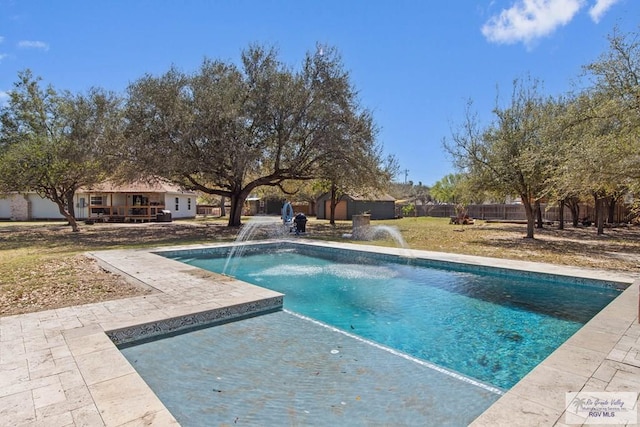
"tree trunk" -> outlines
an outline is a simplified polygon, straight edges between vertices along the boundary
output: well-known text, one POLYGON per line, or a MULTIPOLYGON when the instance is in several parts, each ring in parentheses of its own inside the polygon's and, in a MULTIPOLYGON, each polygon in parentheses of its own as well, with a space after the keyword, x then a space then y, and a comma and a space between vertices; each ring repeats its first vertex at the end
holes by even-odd
POLYGON ((75 218, 71 215, 67 215, 66 218, 70 225, 72 229, 72 232, 79 232, 80 230, 77 222, 75 218))
POLYGON ((616 199, 613 195, 612 196, 607 200, 609 200, 608 207, 608 218, 607 222, 612 225, 615 221, 616 199))
POLYGON ((558 219, 559 223, 558 227, 559 231, 564 229, 564 214, 565 200, 561 200, 557 202, 559 206, 558 219))
POLYGON ((223 217, 226 216, 226 208, 225 206, 226 202, 226 198, 223 196, 221 196, 220 203, 220 209, 221 215, 219 216, 223 217))
POLYGON ((538 230, 543 228, 543 221, 541 208, 539 199, 538 201, 537 199, 534 204, 534 207, 536 215, 537 226, 538 230))
POLYGON ((596 200, 596 213, 597 235, 604 235, 604 223, 605 213, 606 207, 605 198, 598 197, 596 200))
POLYGON ((70 215, 74 218, 76 217, 75 211, 74 198, 74 192, 70 192, 65 195, 66 199, 66 203, 67 209, 70 215))
MULTIPOLYGON (((53 189, 46 189, 42 195, 56 204, 58 208, 59 212, 68 222, 71 227, 73 232, 79 232, 80 230, 74 215, 71 214, 68 208, 69 200, 68 194, 60 194, 57 190, 53 189)), ((73 198, 73 192, 71 195, 71 201, 73 198)))
POLYGON ((337 204, 336 197, 336 189, 335 185, 332 184, 330 194, 331 194, 330 199, 330 213, 329 217, 331 225, 335 225, 335 209, 337 204))
POLYGON ((578 201, 574 198, 570 198, 568 202, 569 207, 572 215, 572 224, 573 228, 578 227, 580 219, 580 210, 578 201))
POLYGON ((600 200, 601 200, 598 194, 597 193, 593 193, 594 201, 594 223, 596 226, 598 225, 601 212, 600 205, 600 200))
POLYGON ((66 207, 66 203, 61 200, 54 201, 58 207, 60 214, 64 216, 64 217, 68 222, 71 227, 73 232, 79 232, 80 230, 76 220, 74 216, 70 214, 66 207))
POLYGON ((523 201, 524 206, 527 220, 527 233, 526 238, 534 239, 535 217, 535 208, 528 197, 528 195, 522 195, 521 197, 523 201))
POLYGON ((242 205, 245 199, 240 196, 236 195, 232 195, 230 199, 230 211, 228 225, 229 227, 240 226, 241 224, 242 205))

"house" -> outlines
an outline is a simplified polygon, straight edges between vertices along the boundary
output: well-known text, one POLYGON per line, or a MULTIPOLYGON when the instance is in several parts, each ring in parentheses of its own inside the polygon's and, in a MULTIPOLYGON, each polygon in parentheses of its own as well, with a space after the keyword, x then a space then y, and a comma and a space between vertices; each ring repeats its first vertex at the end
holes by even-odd
MULTIPOLYGON (((147 182, 142 181, 129 184, 118 184, 107 182, 78 190, 74 197, 75 219, 82 220, 113 222, 142 222, 183 218, 195 218, 196 212, 196 192, 182 190, 177 186, 163 181, 147 182)), ((55 203, 32 192, 25 194, 12 193, 0 199, 0 220, 42 220, 63 219, 55 203)))
MULTIPOLYGON (((351 220, 354 215, 369 213, 372 220, 388 219, 392 219, 396 217, 395 210, 395 198, 387 194, 381 194, 377 195, 371 194, 365 195, 345 195, 341 197, 336 206, 334 219, 339 220, 351 220)), ((318 198, 316 205, 318 219, 329 219, 330 215, 330 209, 331 197, 330 193, 326 193, 318 198)))

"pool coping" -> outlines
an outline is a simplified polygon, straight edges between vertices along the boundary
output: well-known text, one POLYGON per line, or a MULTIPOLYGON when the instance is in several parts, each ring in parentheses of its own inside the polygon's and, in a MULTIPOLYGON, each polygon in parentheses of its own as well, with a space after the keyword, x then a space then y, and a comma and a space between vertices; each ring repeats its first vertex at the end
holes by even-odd
MULTIPOLYGON (((130 365, 107 334, 139 338, 152 331, 166 332, 172 328, 194 327, 194 318, 200 318, 199 325, 223 320, 226 314, 237 316, 251 315, 281 307, 283 295, 159 256, 155 252, 187 248, 194 249, 229 245, 218 244, 146 249, 101 251, 90 253, 104 268, 122 275, 135 284, 149 288, 153 292, 143 296, 0 318, 0 424, 42 423, 48 425, 123 425, 143 423, 151 425, 179 425, 175 419, 130 365)), ((640 391, 640 326, 638 322, 638 299, 640 282, 638 275, 602 270, 591 270, 547 264, 358 244, 299 240, 294 243, 372 251, 442 261, 607 280, 630 284, 625 291, 474 421, 473 425, 564 425, 565 393, 579 391, 640 391)))

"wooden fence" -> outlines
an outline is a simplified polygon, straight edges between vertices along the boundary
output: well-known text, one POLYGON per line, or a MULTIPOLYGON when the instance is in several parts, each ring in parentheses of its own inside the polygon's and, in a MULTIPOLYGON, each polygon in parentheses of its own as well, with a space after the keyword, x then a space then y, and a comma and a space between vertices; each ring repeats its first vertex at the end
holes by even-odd
MULTIPOLYGON (((520 221, 526 220, 526 213, 523 205, 519 204, 482 204, 480 205, 469 205, 467 208, 467 215, 472 218, 487 220, 520 221)), ((455 205, 445 204, 435 205, 418 206, 418 216, 447 217, 457 216, 455 205)), ((541 204, 542 216, 544 221, 559 221, 559 208, 555 205, 541 204)), ((616 206, 613 219, 615 223, 619 223, 628 222, 631 218, 631 213, 629 207, 621 204, 616 206)), ((579 219, 595 220, 595 210, 593 206, 587 205, 580 205, 579 219)), ((564 220, 569 222, 572 221, 571 211, 565 206, 564 213, 564 220)))

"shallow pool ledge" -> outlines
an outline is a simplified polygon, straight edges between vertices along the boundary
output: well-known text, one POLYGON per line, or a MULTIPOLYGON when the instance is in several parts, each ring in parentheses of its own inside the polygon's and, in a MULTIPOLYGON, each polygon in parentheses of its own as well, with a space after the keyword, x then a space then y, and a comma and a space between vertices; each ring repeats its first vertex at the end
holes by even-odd
POLYGON ((537 425, 544 426, 565 426, 566 392, 640 392, 640 327, 638 315, 639 305, 640 280, 637 280, 620 295, 526 376, 470 425, 477 427, 486 426, 537 425))
POLYGON ((230 277, 210 272, 156 255, 148 251, 138 250, 136 251, 110 251, 90 253, 103 268, 123 276, 130 282, 153 290, 152 294, 143 298, 150 303, 146 306, 138 304, 138 309, 134 316, 114 317, 102 323, 102 327, 111 340, 118 345, 141 340, 151 339, 158 335, 164 335, 249 317, 283 309, 283 294, 239 281, 230 277))

